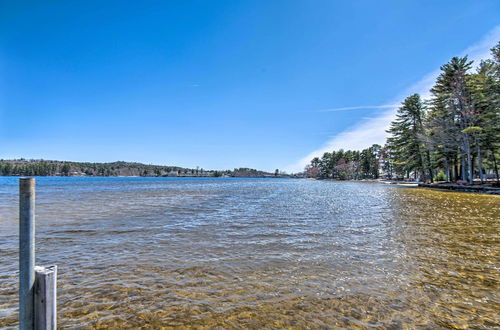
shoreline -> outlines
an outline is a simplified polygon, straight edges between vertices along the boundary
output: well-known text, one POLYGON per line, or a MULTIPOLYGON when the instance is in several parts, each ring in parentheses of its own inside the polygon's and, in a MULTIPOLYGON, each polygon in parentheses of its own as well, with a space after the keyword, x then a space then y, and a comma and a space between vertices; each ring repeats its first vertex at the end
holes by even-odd
POLYGON ((409 188, 415 188, 432 189, 445 191, 449 191, 471 193, 491 195, 500 195, 500 188, 492 187, 491 186, 477 185, 469 186, 471 185, 461 185, 453 183, 425 183, 398 181, 394 181, 375 179, 351 180, 323 179, 315 178, 307 178, 320 181, 350 182, 377 183, 409 188))
POLYGON ((460 192, 475 193, 485 194, 492 195, 500 195, 500 188, 480 186, 461 185, 450 183, 431 183, 433 184, 425 183, 419 183, 417 187, 422 188, 444 190, 460 192))

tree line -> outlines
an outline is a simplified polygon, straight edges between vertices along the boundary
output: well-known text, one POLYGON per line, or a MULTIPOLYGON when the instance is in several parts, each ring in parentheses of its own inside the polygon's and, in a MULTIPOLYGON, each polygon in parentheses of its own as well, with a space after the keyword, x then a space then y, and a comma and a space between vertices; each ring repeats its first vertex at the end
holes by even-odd
POLYGON ((375 145, 362 151, 341 150, 326 153, 320 158, 314 158, 305 170, 307 175, 313 177, 344 179, 377 178, 381 176, 388 178, 418 178, 423 181, 457 181, 473 183, 474 179, 485 180, 487 176, 493 176, 499 181, 500 139, 500 42, 491 50, 492 58, 481 61, 475 70, 472 70, 473 64, 467 57, 454 57, 440 68, 440 73, 430 91, 431 95, 430 99, 424 101, 419 94, 410 95, 402 103, 388 129, 389 136, 384 146, 375 145))
POLYGON ((164 166, 120 161, 108 163, 76 162, 49 160, 24 159, 6 160, 0 159, 0 176, 131 176, 154 177, 170 176, 209 177, 266 177, 287 176, 277 170, 273 173, 247 168, 236 168, 233 170, 206 170, 198 168, 194 169, 175 166, 164 166))
POLYGON ((19 159, 17 160, 0 160, 0 175, 5 176, 153 176, 155 177, 173 175, 206 176, 221 176, 225 172, 219 171, 208 171, 201 169, 192 169, 173 166, 152 165, 132 162, 124 162, 122 161, 107 163, 76 162, 41 160, 31 160, 19 159))
POLYGON ((343 150, 327 152, 321 157, 315 157, 307 167, 306 165, 305 174, 310 177, 329 178, 344 180, 349 179, 374 179, 379 177, 379 172, 378 155, 381 149, 380 145, 376 144, 362 151, 350 150, 343 150))

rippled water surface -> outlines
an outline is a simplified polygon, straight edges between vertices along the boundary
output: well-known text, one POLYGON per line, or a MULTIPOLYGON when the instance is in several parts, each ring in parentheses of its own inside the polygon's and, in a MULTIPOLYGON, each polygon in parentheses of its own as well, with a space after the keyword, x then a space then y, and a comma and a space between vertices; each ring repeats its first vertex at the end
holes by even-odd
MULTIPOLYGON (((82 178, 37 178, 37 265, 57 264, 59 268, 58 315, 60 328, 176 327, 191 326, 214 328, 279 328, 283 327, 308 328, 413 328, 417 327, 492 328, 500 326, 498 292, 500 197, 409 188, 401 188, 373 183, 335 182, 284 179, 82 178)), ((17 178, 0 178, 0 328, 17 326, 17 267, 18 259, 17 178)))

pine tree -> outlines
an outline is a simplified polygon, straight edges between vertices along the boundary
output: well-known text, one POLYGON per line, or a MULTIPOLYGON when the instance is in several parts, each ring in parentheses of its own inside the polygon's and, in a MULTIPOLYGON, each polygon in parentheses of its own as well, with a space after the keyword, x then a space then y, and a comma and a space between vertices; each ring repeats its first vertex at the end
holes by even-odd
MULTIPOLYGON (((391 124, 390 128, 387 132, 391 135, 388 139, 388 145, 391 151, 392 156, 396 164, 401 165, 403 170, 408 174, 412 172, 416 175, 418 172, 422 178, 426 178, 425 170, 430 168, 429 160, 426 160, 426 152, 422 140, 424 133, 423 121, 424 113, 422 102, 418 94, 413 94, 405 99, 402 103, 401 107, 397 110, 396 118, 391 124)), ((432 171, 429 174, 429 180, 432 180, 432 171)))

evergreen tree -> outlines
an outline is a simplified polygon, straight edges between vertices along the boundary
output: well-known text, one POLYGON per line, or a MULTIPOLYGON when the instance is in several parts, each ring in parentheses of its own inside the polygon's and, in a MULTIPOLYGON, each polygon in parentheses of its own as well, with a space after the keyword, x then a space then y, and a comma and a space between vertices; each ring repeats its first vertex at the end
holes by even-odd
POLYGON ((397 164, 402 165, 402 169, 407 173, 413 172, 415 176, 418 172, 423 179, 427 178, 424 171, 428 168, 429 172, 428 180, 432 180, 432 172, 430 169, 429 159, 426 159, 426 152, 423 143, 424 128, 423 123, 424 112, 422 102, 418 94, 413 94, 404 100, 401 107, 397 111, 396 118, 391 124, 390 128, 387 132, 391 134, 388 140, 388 144, 391 151, 393 159, 397 164))

